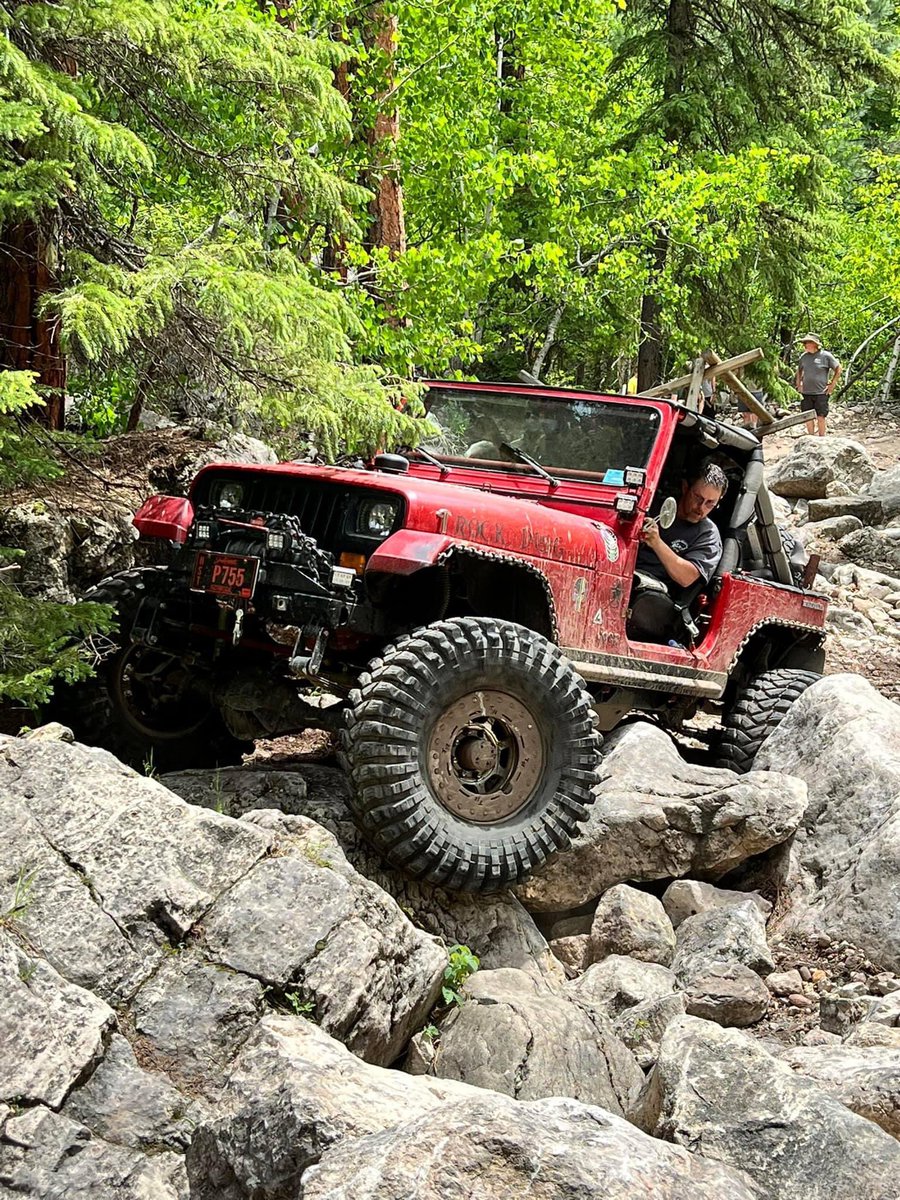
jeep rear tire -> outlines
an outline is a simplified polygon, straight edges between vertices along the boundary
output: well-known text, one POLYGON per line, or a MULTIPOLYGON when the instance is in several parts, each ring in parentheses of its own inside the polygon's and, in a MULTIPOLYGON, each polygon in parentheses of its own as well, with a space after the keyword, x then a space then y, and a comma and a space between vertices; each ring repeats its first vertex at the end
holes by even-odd
POLYGON ((353 808, 360 829, 389 862, 416 878, 453 889, 485 893, 510 886, 569 843, 592 804, 600 744, 589 695, 579 675, 554 644, 530 629, 505 621, 467 617, 440 621, 404 638, 371 663, 350 697, 342 743, 343 755, 354 788, 353 808))
POLYGON ((791 669, 779 669, 766 672, 753 679, 738 693, 734 703, 724 716, 715 765, 743 773, 750 770, 757 753, 768 737, 781 722, 794 702, 805 690, 823 677, 816 672, 791 669))
POLYGON ((126 764, 155 773, 238 763, 242 754, 252 749, 252 743, 239 741, 229 734, 207 693, 198 687, 188 667, 178 657, 130 640, 129 634, 143 597, 167 578, 166 568, 150 567, 126 571, 102 581, 86 594, 84 600, 114 606, 120 630, 111 635, 116 645, 101 662, 93 678, 57 690, 50 705, 51 715, 71 728, 79 741, 104 747, 126 764))

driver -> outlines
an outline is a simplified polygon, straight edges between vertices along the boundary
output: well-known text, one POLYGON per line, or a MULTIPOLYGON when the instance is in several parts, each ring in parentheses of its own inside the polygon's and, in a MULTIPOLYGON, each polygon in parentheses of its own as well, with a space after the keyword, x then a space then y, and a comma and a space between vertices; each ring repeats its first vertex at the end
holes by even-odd
POLYGON ((722 469, 713 463, 703 463, 696 472, 683 481, 675 521, 663 531, 655 521, 646 522, 640 536, 642 544, 637 555, 635 585, 632 593, 628 635, 633 640, 658 642, 672 640, 674 633, 675 597, 701 580, 708 582, 721 556, 722 544, 720 532, 709 516, 727 491, 727 479, 722 469))

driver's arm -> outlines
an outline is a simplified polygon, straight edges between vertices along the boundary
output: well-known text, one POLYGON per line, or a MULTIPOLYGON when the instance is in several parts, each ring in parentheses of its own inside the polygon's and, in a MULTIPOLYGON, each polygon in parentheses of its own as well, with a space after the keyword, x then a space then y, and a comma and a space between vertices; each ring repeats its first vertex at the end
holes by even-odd
POLYGON ((659 527, 654 522, 647 525, 641 533, 641 539, 657 557, 671 580, 680 587, 690 587, 701 577, 700 569, 693 563, 675 553, 661 538, 659 527))

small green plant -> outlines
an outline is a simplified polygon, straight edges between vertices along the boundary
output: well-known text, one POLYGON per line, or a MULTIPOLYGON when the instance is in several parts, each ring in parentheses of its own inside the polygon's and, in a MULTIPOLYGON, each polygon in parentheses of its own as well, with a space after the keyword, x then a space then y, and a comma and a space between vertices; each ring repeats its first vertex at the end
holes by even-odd
POLYGON ((440 1030, 433 1024, 427 1024, 421 1032, 422 1038, 428 1042, 432 1043, 436 1041, 440 1038, 440 1030))
POLYGON ((152 747, 143 762, 142 766, 144 775, 150 779, 158 779, 158 774, 154 759, 154 753, 152 747))
POLYGON ((222 782, 220 770, 217 768, 213 777, 212 788, 213 794, 215 798, 214 807, 214 811, 218 814, 231 815, 225 812, 228 806, 228 802, 222 782))
POLYGON ((24 866, 19 869, 16 880, 12 899, 9 907, 0 912, 0 928, 4 927, 9 928, 20 918, 25 915, 32 902, 32 889, 38 871, 24 866))
POLYGON ((467 979, 479 969, 480 959, 467 946, 457 944, 450 947, 448 952, 449 960, 443 974, 442 997, 446 1005, 456 1004, 460 1005, 465 1001, 460 991, 467 979))
POLYGON ((284 998, 285 1002, 290 1011, 296 1015, 311 1020, 315 1018, 315 1001, 310 999, 305 999, 297 992, 284 992, 284 998))

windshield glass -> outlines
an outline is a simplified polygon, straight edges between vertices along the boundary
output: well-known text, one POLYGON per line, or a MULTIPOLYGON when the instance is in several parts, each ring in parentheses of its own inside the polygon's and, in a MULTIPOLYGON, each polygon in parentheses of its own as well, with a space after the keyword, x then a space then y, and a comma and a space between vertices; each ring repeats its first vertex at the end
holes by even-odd
MULTIPOLYGON (((660 415, 654 409, 637 405, 573 398, 545 398, 533 395, 430 388, 426 400, 430 419, 443 432, 423 442, 424 448, 440 457, 472 460, 471 466, 517 463, 516 455, 502 448, 504 443, 527 453, 548 469, 593 477, 619 473, 627 467, 645 467, 657 435, 660 415)), ((606 481, 621 484, 622 480, 617 477, 606 481)))

